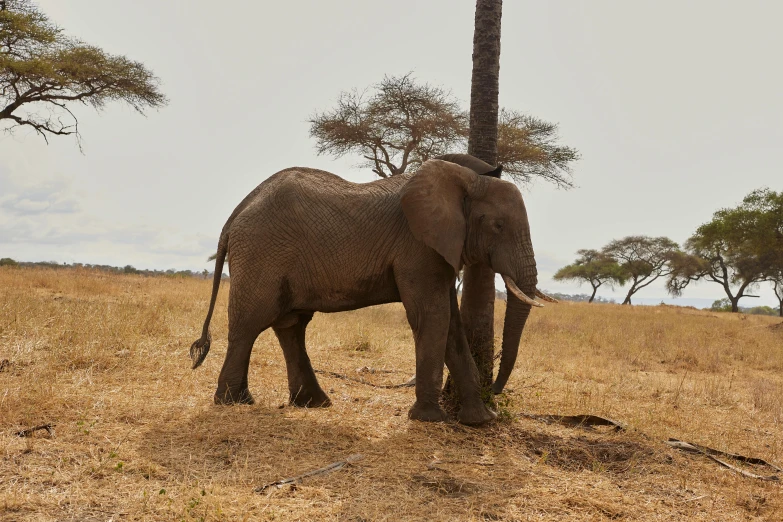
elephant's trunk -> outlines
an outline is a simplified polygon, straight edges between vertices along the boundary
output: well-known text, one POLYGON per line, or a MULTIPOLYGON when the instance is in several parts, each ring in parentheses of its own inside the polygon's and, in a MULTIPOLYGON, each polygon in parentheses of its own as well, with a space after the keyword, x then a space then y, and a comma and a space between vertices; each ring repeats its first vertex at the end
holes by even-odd
POLYGON ((533 265, 526 270, 526 277, 520 278, 520 282, 525 280, 524 291, 519 290, 513 280, 506 278, 507 304, 504 320, 503 334, 500 363, 496 379, 492 386, 493 393, 498 394, 502 392, 513 370, 518 354, 521 336, 531 309, 532 305, 516 296, 520 292, 524 297, 536 295, 536 269, 533 265))

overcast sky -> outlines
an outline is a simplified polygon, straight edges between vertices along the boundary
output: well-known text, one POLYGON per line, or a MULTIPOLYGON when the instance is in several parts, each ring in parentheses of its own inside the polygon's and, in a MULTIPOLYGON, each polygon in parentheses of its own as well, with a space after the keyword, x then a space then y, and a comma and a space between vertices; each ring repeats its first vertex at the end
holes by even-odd
MULTIPOLYGON (((354 168, 357 159, 316 156, 306 120, 314 111, 329 108, 342 90, 374 84, 386 74, 413 72, 417 79, 448 88, 468 107, 474 2, 450 0, 280 2, 192 0, 40 0, 40 7, 72 36, 147 64, 160 78, 170 105, 144 118, 125 106, 111 106, 99 114, 86 107, 76 108, 83 135, 84 155, 70 138, 52 139, 50 146, 28 131, 0 137, 0 258, 131 265, 141 268, 212 269, 205 259, 214 251, 220 229, 237 203, 257 184, 284 167, 307 166, 328 170, 355 181, 371 181, 370 170, 354 168)), ((543 289, 586 293, 590 288, 552 282, 554 270, 572 261, 578 248, 599 248, 612 239, 632 234, 665 235, 681 243, 718 208, 735 205, 751 190, 764 186, 781 191, 780 149, 783 142, 783 73, 781 66, 783 1, 641 1, 505 1, 503 14, 500 89, 501 105, 560 123, 562 142, 583 153, 573 172, 578 188, 565 192, 540 183, 525 191, 543 289)), ((686 290, 686 298, 724 298, 718 285, 703 283, 686 290)), ((745 299, 741 305, 776 304, 770 289, 763 288, 762 299, 745 299)), ((641 291, 638 297, 665 297, 661 284, 641 291)))

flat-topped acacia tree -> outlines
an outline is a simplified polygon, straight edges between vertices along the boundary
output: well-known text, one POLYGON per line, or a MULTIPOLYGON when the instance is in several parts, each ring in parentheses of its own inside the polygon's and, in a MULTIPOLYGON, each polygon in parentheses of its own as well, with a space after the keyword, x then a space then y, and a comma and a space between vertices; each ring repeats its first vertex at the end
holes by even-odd
POLYGON ((622 270, 626 275, 626 280, 631 283, 623 303, 630 306, 633 294, 648 286, 661 277, 669 276, 673 270, 670 260, 680 251, 678 244, 667 237, 629 236, 611 242, 600 251, 605 255, 617 260, 622 270))
POLYGON ((590 249, 577 250, 578 257, 575 262, 558 270, 552 278, 560 282, 566 280, 589 283, 593 290, 588 302, 593 303, 599 287, 606 285, 611 288, 617 285, 624 285, 628 275, 622 268, 615 259, 596 250, 590 249))
POLYGON ((68 36, 29 0, 0 0, 0 129, 10 133, 19 128, 30 128, 46 140, 51 136, 72 135, 79 139, 78 119, 72 109, 79 105, 89 105, 98 110, 113 101, 126 103, 142 114, 146 109, 161 107, 167 103, 166 97, 159 89, 159 80, 142 64, 124 56, 112 55, 68 36))
POLYGON ((739 206, 717 210, 710 221, 701 225, 685 243, 686 254, 674 257, 670 264, 673 269, 666 284, 671 294, 678 295, 692 282, 703 280, 721 285, 731 305, 732 312, 739 312, 739 301, 744 297, 758 297, 749 293, 764 282, 772 282, 776 294, 783 305, 783 213, 783 194, 767 189, 759 189, 748 194, 739 206))
MULTIPOLYGON (((334 106, 330 109, 314 113, 310 118, 310 136, 315 139, 317 153, 338 156, 355 155, 361 158, 358 166, 369 167, 378 177, 385 178, 414 170, 428 159, 450 153, 464 152, 468 148, 469 118, 455 97, 444 88, 419 81, 409 73, 401 76, 386 76, 379 82, 363 90, 354 89, 340 93, 334 106)), ((503 174, 521 185, 544 181, 566 189, 574 187, 570 165, 580 156, 575 149, 559 144, 559 125, 513 110, 501 109, 498 116, 498 147, 497 162, 503 165, 503 174)))

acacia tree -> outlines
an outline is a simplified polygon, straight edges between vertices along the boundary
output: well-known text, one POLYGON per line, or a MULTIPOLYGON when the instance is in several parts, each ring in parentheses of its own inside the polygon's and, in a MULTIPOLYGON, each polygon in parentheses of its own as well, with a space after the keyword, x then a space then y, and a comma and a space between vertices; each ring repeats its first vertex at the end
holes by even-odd
POLYGON ((97 47, 85 44, 68 36, 29 0, 0 0, 0 129, 10 132, 18 128, 31 128, 48 142, 48 136, 73 135, 79 139, 78 119, 71 108, 80 103, 98 109, 113 101, 124 102, 141 113, 148 108, 157 108, 166 104, 167 98, 159 91, 159 80, 142 64, 122 56, 110 55, 97 47))
POLYGON ((767 189, 760 189, 749 194, 738 207, 716 211, 711 221, 700 226, 685 244, 688 255, 674 258, 667 286, 672 295, 679 295, 692 282, 704 280, 718 284, 723 288, 731 305, 732 312, 739 312, 739 300, 744 297, 758 297, 748 293, 765 281, 775 282, 778 273, 783 270, 783 195, 767 189))
POLYGON ((497 163, 502 164, 504 173, 508 175, 515 181, 524 184, 530 184, 537 180, 542 180, 553 184, 559 188, 569 189, 574 188, 571 166, 580 156, 576 149, 558 144, 559 136, 558 125, 520 112, 501 108, 498 118, 498 142, 497 163))
POLYGON ((593 303, 598 288, 605 284, 610 287, 624 284, 628 275, 618 264, 617 260, 596 250, 588 249, 577 250, 578 257, 575 262, 559 269, 552 278, 560 281, 569 280, 589 283, 593 289, 588 303, 593 303))
POLYGON ((754 253, 769 264, 765 271, 767 281, 772 283, 773 291, 779 301, 778 314, 783 318, 783 192, 778 193, 767 189, 759 189, 748 195, 743 201, 743 206, 749 211, 755 214, 754 241, 754 253))
MULTIPOLYGON (((362 157, 360 165, 370 167, 375 174, 384 178, 414 169, 429 158, 466 150, 469 136, 468 116, 450 92, 442 88, 419 82, 409 73, 403 76, 386 76, 381 82, 363 91, 353 90, 341 93, 334 108, 327 111, 317 112, 310 118, 310 136, 316 139, 316 152, 339 157, 354 153, 362 157)), ((558 125, 521 113, 504 109, 499 112, 497 163, 503 164, 505 173, 518 183, 529 184, 537 180, 544 180, 564 189, 574 187, 570 165, 580 157, 575 149, 558 144, 558 125)))
POLYGON ((373 172, 383 178, 403 173, 410 167, 419 165, 431 157, 444 154, 467 132, 467 119, 450 93, 438 87, 417 83, 410 73, 400 77, 387 76, 375 86, 375 92, 353 90, 341 93, 335 109, 315 114, 310 120, 310 134, 317 142, 316 148, 319 154, 332 154, 338 157, 351 153, 361 154, 364 161, 362 165, 371 167, 373 172))
POLYGON ((658 278, 668 276, 672 270, 669 262, 679 250, 677 243, 666 237, 628 236, 624 238, 612 241, 601 250, 603 254, 618 260, 622 269, 631 285, 622 304, 630 305, 632 297, 638 291, 648 286, 658 278))

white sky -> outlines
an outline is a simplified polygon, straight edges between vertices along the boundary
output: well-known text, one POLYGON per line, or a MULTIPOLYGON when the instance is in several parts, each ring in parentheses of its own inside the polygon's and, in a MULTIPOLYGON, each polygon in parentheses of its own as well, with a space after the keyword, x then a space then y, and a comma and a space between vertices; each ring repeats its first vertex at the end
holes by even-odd
MULTIPOLYGON (((144 118, 123 106, 112 106, 99 114, 86 107, 77 108, 85 145, 83 156, 70 138, 52 139, 49 146, 28 131, 0 137, 0 257, 125 265, 143 268, 211 269, 205 258, 213 252, 220 229, 233 208, 253 187, 278 170, 296 165, 326 169, 358 182, 372 180, 371 172, 354 168, 355 158, 316 157, 306 120, 315 111, 331 107, 340 91, 367 86, 387 75, 413 71, 417 79, 449 88, 468 107, 474 2, 446 0, 287 2, 180 0, 40 0, 40 7, 70 34, 106 50, 144 62, 160 77, 171 105, 144 118)), ((764 186, 781 191, 780 147, 783 142, 783 69, 781 65, 783 1, 651 1, 505 1, 503 17, 500 104, 560 123, 562 142, 579 149, 584 157, 574 168, 578 188, 565 193, 540 183, 525 193, 543 289, 586 293, 590 288, 552 282, 554 270, 572 261, 578 248, 599 248, 610 240, 632 234, 665 235, 681 243, 718 208, 737 204, 750 190, 764 186)), ((718 285, 703 283, 686 290, 686 297, 716 299, 724 296, 718 285)), ((762 299, 746 299, 741 305, 776 304, 770 289, 761 289, 762 299)), ((650 299, 666 296, 662 286, 652 286, 636 295, 650 299)))

